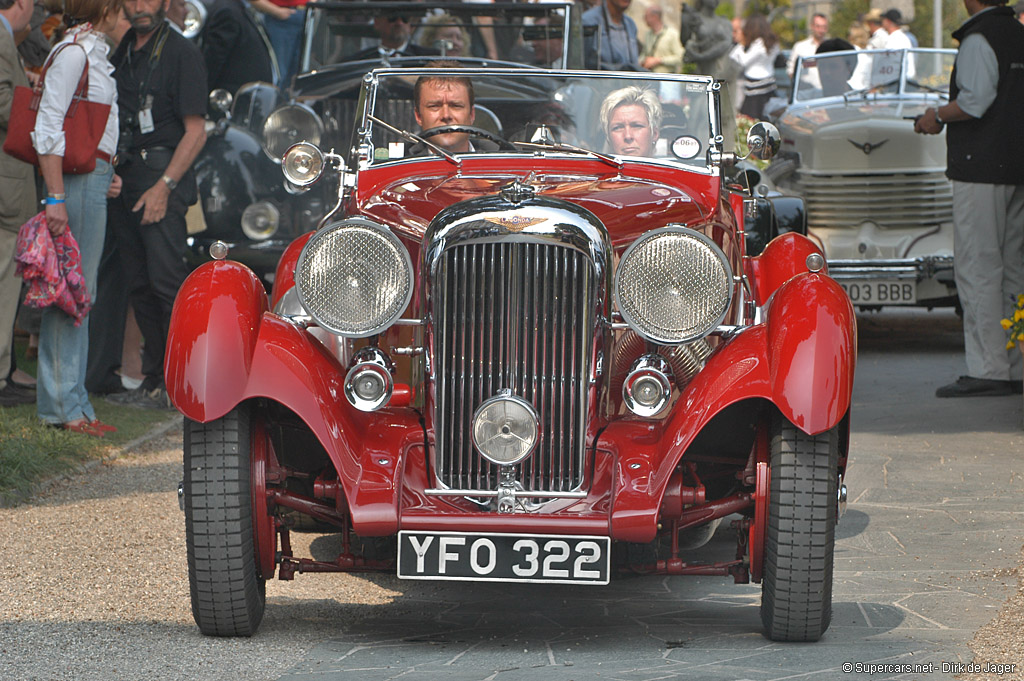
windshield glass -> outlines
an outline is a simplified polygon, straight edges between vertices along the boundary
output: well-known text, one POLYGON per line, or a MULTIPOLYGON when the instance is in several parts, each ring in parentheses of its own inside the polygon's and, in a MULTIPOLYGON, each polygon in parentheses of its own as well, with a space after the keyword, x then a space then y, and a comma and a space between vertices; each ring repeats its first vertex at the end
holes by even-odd
POLYGON ((506 2, 354 2, 309 3, 301 72, 310 72, 323 67, 371 60, 383 65, 400 65, 404 59, 448 58, 497 60, 547 68, 576 68, 582 65, 582 35, 578 17, 571 2, 520 3, 506 2))
POLYGON ((370 114, 380 120, 364 119, 362 145, 365 162, 382 163, 418 156, 439 156, 439 152, 397 133, 387 125, 419 135, 450 154, 473 153, 603 155, 613 160, 635 157, 703 167, 708 166, 710 141, 717 132, 717 115, 709 77, 536 71, 430 68, 376 71, 367 86, 364 117, 370 114), (472 130, 447 130, 446 126, 470 126, 472 130))
POLYGON ((798 102, 826 97, 877 94, 922 94, 927 93, 948 94, 950 76, 955 56, 955 50, 885 50, 832 52, 802 59, 797 69, 794 101, 798 102))

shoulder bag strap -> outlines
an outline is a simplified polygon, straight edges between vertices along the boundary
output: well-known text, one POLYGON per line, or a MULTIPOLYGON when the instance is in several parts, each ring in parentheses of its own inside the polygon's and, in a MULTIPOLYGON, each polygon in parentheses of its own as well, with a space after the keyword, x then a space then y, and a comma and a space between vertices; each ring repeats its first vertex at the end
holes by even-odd
POLYGON ((88 73, 89 68, 88 54, 84 47, 75 41, 60 44, 49 55, 41 71, 39 80, 33 92, 31 110, 37 110, 42 94, 46 73, 59 52, 68 46, 75 45, 86 53, 86 61, 82 74, 68 110, 66 116, 73 116, 80 100, 87 99, 89 82, 88 73))

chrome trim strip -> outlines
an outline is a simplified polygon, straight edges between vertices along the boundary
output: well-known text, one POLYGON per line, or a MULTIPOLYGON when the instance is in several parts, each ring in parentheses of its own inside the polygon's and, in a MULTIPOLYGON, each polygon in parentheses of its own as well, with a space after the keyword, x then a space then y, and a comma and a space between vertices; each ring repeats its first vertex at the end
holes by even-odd
MULTIPOLYGON (((498 496, 498 490, 485 490, 445 488, 430 488, 423 491, 427 496, 464 496, 489 498, 498 496)), ((559 492, 532 490, 517 490, 516 499, 523 498, 566 499, 587 498, 587 491, 559 492)))

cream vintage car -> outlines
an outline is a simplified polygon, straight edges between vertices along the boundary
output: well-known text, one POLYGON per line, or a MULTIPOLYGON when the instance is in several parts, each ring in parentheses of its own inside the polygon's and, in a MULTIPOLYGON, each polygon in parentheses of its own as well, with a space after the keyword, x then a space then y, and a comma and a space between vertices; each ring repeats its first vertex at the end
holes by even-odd
POLYGON ((825 251, 830 274, 844 287, 855 305, 864 308, 892 305, 940 306, 957 304, 953 272, 952 188, 947 176, 945 135, 929 136, 915 134, 912 121, 926 109, 946 103, 955 50, 916 49, 834 52, 803 59, 798 63, 789 104, 774 118, 782 136, 781 152, 765 172, 783 192, 799 194, 806 200, 809 234, 825 251))

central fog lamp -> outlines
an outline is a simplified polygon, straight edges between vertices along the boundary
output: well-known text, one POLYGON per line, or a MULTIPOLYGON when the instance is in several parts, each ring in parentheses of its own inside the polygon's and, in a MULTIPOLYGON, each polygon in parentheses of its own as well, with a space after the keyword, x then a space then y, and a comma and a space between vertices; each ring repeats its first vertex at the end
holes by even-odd
POLYGON ((659 355, 649 354, 638 359, 633 365, 623 384, 623 399, 628 409, 639 416, 652 417, 663 411, 670 401, 672 388, 670 367, 665 359, 659 355))
POLYGON ((373 412, 387 405, 393 393, 394 383, 392 374, 393 364, 388 356, 375 347, 365 347, 355 354, 353 367, 347 373, 344 386, 344 393, 348 402, 359 411, 373 412))
POLYGON ((533 406, 522 398, 512 395, 510 391, 503 392, 483 402, 474 414, 472 436, 473 444, 483 457, 493 463, 504 466, 513 465, 525 459, 536 448, 539 432, 539 418, 533 406))

